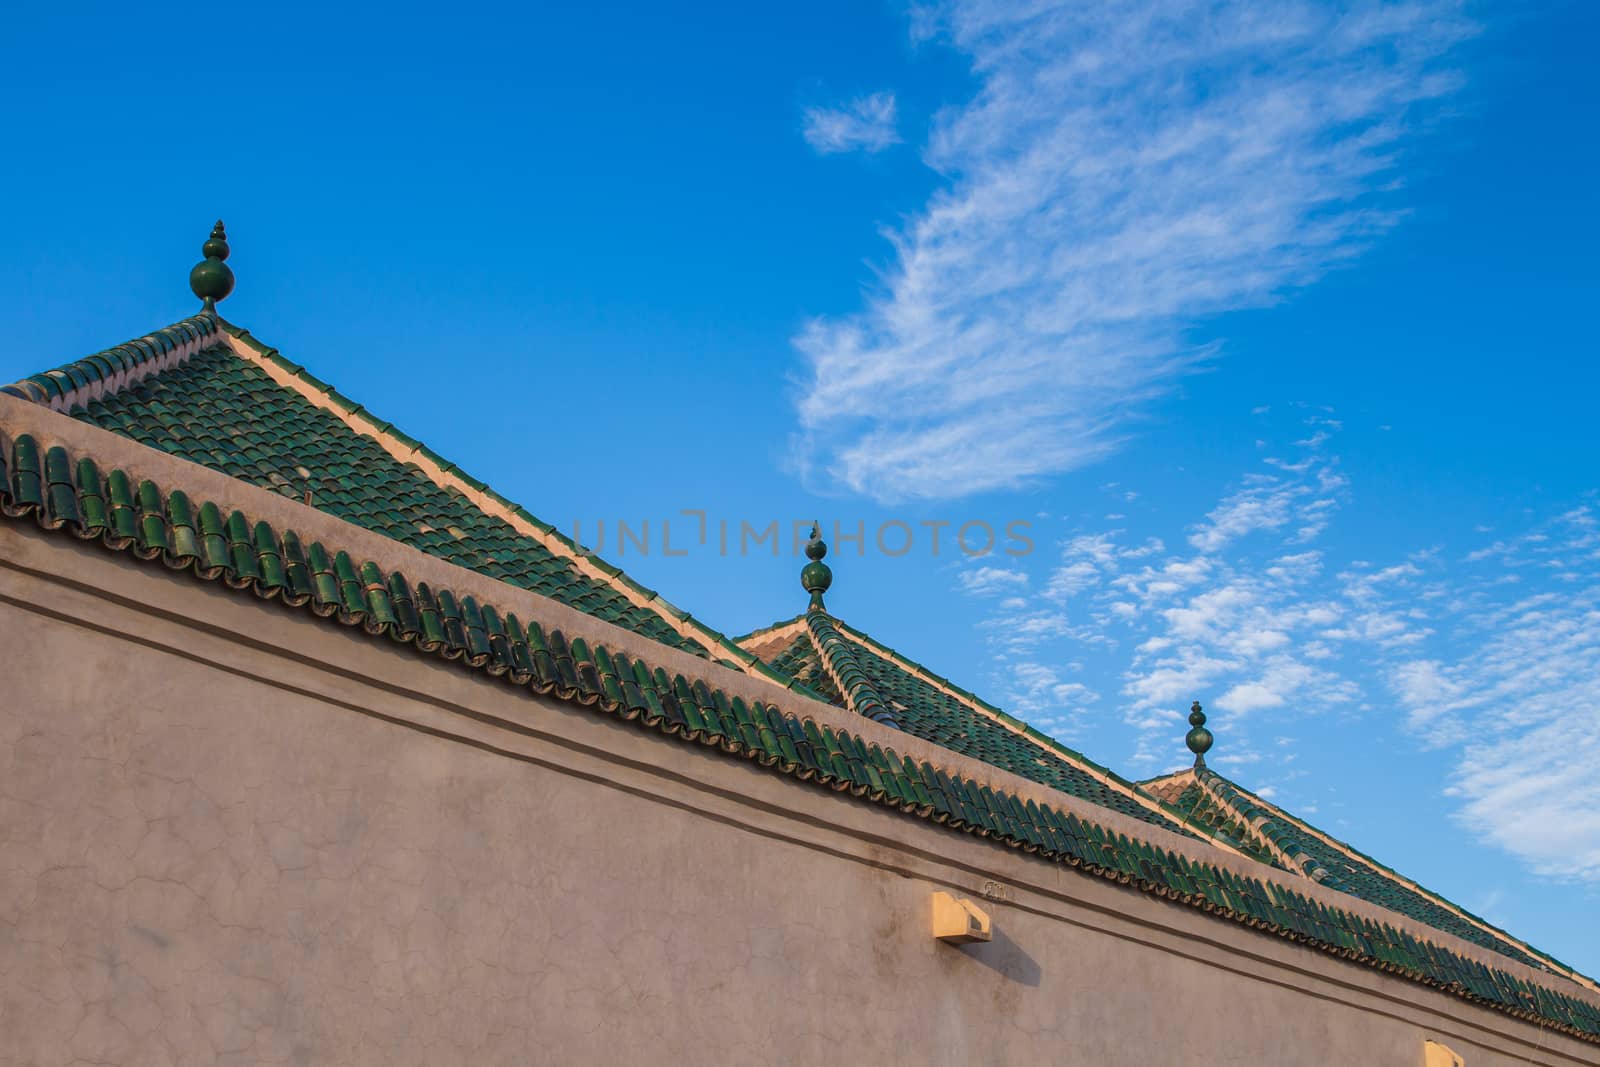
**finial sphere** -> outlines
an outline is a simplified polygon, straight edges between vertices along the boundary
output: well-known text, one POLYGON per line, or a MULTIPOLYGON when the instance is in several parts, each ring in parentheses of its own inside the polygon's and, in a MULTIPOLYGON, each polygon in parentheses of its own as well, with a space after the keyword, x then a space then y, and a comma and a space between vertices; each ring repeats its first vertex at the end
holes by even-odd
POLYGON ((205 257, 226 260, 230 253, 222 220, 218 220, 209 239, 202 245, 202 252, 205 257))
POLYGON ((1204 767, 1204 754, 1212 747, 1214 740, 1212 733, 1205 727, 1206 717, 1199 702, 1195 701, 1192 705, 1189 718, 1192 728, 1186 735, 1186 746, 1196 755, 1196 767, 1204 767))
POLYGON ((233 273, 224 261, 230 254, 223 222, 219 219, 209 239, 202 246, 204 260, 192 269, 190 277, 191 288, 197 297, 201 298, 207 308, 214 306, 215 302, 226 298, 233 290, 235 282, 233 273))
POLYGON ((821 536, 820 524, 814 521, 811 533, 805 548, 806 554, 811 560, 819 561, 826 556, 828 549, 821 536))
POLYGON ((827 547, 821 537, 820 523, 814 522, 811 534, 806 546, 806 553, 810 561, 803 567, 801 575, 802 587, 811 595, 810 608, 816 610, 824 610, 822 595, 831 587, 832 575, 831 569, 822 561, 827 552, 827 547))
POLYGON ((809 593, 825 593, 831 585, 832 576, 830 568, 819 560, 813 560, 802 569, 802 587, 809 593))

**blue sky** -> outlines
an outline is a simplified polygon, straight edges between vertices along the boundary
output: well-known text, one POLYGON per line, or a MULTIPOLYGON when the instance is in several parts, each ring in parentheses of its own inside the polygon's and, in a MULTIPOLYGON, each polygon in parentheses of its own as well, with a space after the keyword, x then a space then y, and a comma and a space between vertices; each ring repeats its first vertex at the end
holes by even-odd
POLYGON ((7 133, 0 379, 10 380, 160 326, 192 310, 184 279, 215 216, 227 218, 239 284, 224 313, 555 524, 611 524, 605 555, 726 633, 742 633, 803 609, 794 556, 716 551, 715 525, 819 519, 868 531, 864 551, 839 547, 829 606, 849 622, 1027 717, 1128 776, 1145 777, 1183 762, 1181 711, 1196 697, 1212 712, 1217 768, 1593 975, 1600 967, 1600 533, 1595 306, 1599 81, 1589 54, 1600 20, 1592 5, 1155 4, 1021 19, 1019 2, 958 0, 919 11, 870 4, 613 6, 604 10, 475 9, 457 20, 407 8, 54 12, 39 6, 12 14, 0 51, 7 133), (1031 553, 970 558, 949 542, 960 524, 1027 522, 1031 553), (651 552, 614 546, 616 520, 651 525, 651 552), (714 535, 701 547, 685 509, 707 511, 714 535), (664 520, 687 556, 661 552, 664 520), (928 522, 951 522, 935 555, 928 522))

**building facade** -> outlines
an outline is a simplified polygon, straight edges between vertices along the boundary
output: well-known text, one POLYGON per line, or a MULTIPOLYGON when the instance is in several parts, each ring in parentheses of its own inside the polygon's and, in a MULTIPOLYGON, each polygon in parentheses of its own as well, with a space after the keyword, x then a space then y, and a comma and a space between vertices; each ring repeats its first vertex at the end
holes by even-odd
POLYGON ((1193 769, 1142 783, 1123 779, 855 628, 830 609, 825 545, 808 545, 803 614, 734 641, 660 598, 217 313, 233 284, 220 222, 190 279, 203 311, 177 325, 0 389, 0 640, 8 650, 1 732, 0 1063, 947 1063, 1496 1065, 1600 1063, 1600 992, 1592 980, 1209 769, 1204 710, 1192 709, 1193 769))

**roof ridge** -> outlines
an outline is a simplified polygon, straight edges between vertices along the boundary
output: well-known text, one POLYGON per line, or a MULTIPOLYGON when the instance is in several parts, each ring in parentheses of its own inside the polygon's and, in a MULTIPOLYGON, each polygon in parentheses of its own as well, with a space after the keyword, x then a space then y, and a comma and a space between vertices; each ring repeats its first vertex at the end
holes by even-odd
MULTIPOLYGON (((749 651, 748 645, 761 645, 771 641, 791 640, 795 635, 806 632, 805 614, 803 614, 785 622, 760 629, 732 639, 737 646, 749 651)), ((755 652, 759 659, 760 654, 755 652)))
POLYGON ((1204 768, 1195 768, 1194 781, 1198 788, 1242 824, 1279 863, 1286 872, 1308 878, 1315 882, 1324 882, 1328 874, 1326 870, 1316 866, 1314 859, 1303 852, 1290 853, 1279 844, 1277 840, 1262 829, 1262 823, 1268 821, 1266 816, 1254 817, 1234 804, 1230 798, 1207 779, 1213 776, 1226 784, 1226 780, 1209 772, 1201 773, 1204 768))
POLYGON ((824 668, 841 694, 849 710, 870 719, 899 728, 893 708, 876 690, 869 677, 849 649, 847 640, 841 635, 830 616, 822 609, 807 611, 804 619, 807 635, 816 650, 824 668))
POLYGON ((1472 925, 1556 967, 1563 975, 1589 988, 1600 991, 1600 983, 1536 947, 1474 914, 1440 894, 1407 877, 1389 866, 1321 830, 1283 808, 1214 772, 1209 772, 1237 792, 1249 797, 1265 809, 1271 811, 1334 849, 1374 868, 1391 879, 1428 898, 1472 925))
POLYGON ((383 420, 251 334, 249 330, 215 316, 233 353, 262 369, 280 385, 294 391, 310 403, 334 416, 354 431, 371 437, 399 462, 414 464, 434 483, 463 495, 479 510, 500 519, 556 556, 571 563, 584 575, 613 589, 634 605, 652 611, 681 636, 727 654, 735 668, 791 689, 799 684, 776 671, 720 633, 588 550, 582 548, 552 525, 545 522, 388 421, 383 420))
POLYGON ((67 412, 75 406, 119 392, 150 377, 180 365, 196 353, 224 340, 221 322, 213 313, 203 312, 143 336, 1 387, 1 392, 44 405, 56 411, 67 412))
POLYGON ((807 611, 795 616, 755 629, 737 637, 731 638, 735 644, 742 646, 745 642, 761 638, 771 637, 792 627, 797 629, 805 622, 807 611))
POLYGON ((1022 800, 1011 788, 896 754, 865 736, 834 728, 757 698, 729 697, 702 677, 692 682, 618 650, 522 622, 489 602, 409 583, 403 574, 279 530, 208 501, 195 505, 183 491, 135 481, 119 467, 103 474, 89 455, 75 457, 59 444, 44 449, 26 429, 8 441, 0 436, 0 513, 163 565, 162 572, 211 581, 403 644, 552 698, 588 707, 685 742, 698 742, 796 778, 1009 846, 1312 947, 1600 1045, 1600 1003, 1581 985, 1567 993, 1549 982, 1566 976, 1546 973, 1368 901, 1331 902, 1253 871, 1239 872, 1214 859, 1170 850, 1204 842, 1172 835, 1165 848, 1116 829, 1116 814, 1089 803, 1082 819, 1054 800, 1022 800))
POLYGON ((1140 790, 1137 785, 1071 747, 1066 745, 941 676, 839 620, 835 620, 842 633, 889 659, 902 669, 951 697, 965 704, 973 711, 995 721, 1008 730, 1064 757, 1107 786, 1125 794, 1143 806, 1171 819, 1180 814, 1164 802, 1140 790))
POLYGON ((1142 789, 1153 786, 1159 783, 1165 783, 1188 776, 1192 776, 1194 772, 1194 767, 1186 766, 1180 769, 1137 781, 1135 785, 1142 789))
MULTIPOLYGON (((1219 848, 1262 862, 1261 856, 1246 849, 1252 847, 1271 856, 1271 850, 1264 847, 1265 843, 1260 843, 1260 847, 1250 845, 1259 835, 1247 824, 1242 828, 1251 835, 1251 841, 1240 841, 1237 848, 1231 837, 1219 828, 1195 819, 1202 800, 1208 801, 1213 808, 1222 810, 1237 821, 1237 815, 1230 809, 1221 804, 1209 793, 1197 798, 1186 812, 1180 805, 1178 799, 1168 800, 1150 787, 1157 784, 1184 781, 1198 790, 1202 788, 1195 778, 1193 767, 1183 769, 1136 782, 1135 788, 1158 802, 1181 818, 1181 825, 1184 830, 1203 837, 1219 848)), ((1180 790, 1179 798, 1185 790, 1180 790)))

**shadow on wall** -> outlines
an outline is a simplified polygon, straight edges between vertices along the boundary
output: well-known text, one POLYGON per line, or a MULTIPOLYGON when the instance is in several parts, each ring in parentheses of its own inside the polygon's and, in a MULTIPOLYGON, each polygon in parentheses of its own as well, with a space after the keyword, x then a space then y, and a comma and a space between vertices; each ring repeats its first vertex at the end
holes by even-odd
POLYGON ((957 946, 952 946, 957 952, 1003 977, 1024 986, 1039 987, 1041 972, 1038 963, 997 925, 992 933, 990 941, 957 946))

